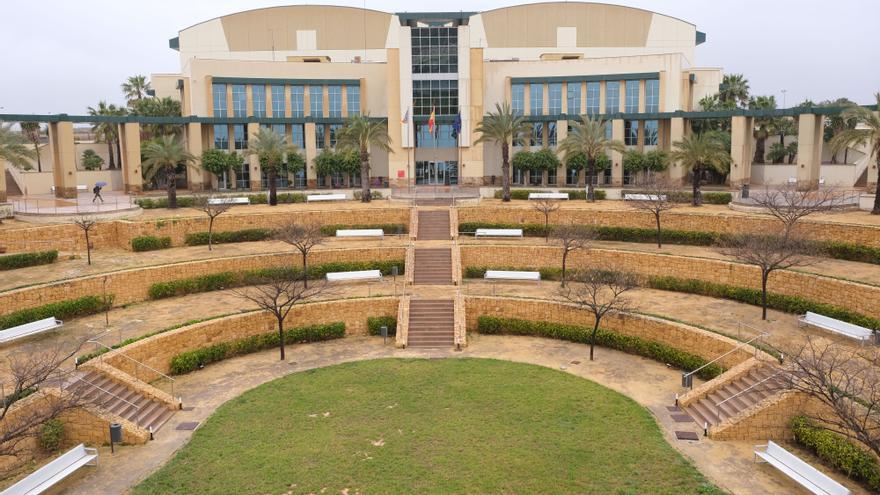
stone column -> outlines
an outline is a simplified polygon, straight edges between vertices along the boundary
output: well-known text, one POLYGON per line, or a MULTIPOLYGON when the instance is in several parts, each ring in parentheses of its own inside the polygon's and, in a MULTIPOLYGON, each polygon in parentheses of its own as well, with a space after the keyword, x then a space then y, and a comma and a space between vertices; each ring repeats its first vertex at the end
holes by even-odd
MULTIPOLYGON (((680 117, 675 117, 670 119, 669 128, 669 134, 668 147, 666 151, 672 151, 674 148, 674 143, 683 139, 685 134, 685 120, 680 117)), ((682 184, 685 178, 688 173, 681 164, 675 161, 671 161, 669 165, 668 174, 670 181, 676 184, 682 184)))
MULTIPOLYGON (((557 170, 557 178, 556 187, 564 187, 566 184, 566 177, 565 156, 560 154, 559 158, 560 160, 560 166, 557 170)), ((558 144, 562 142, 567 136, 568 120, 561 120, 556 122, 557 134, 557 151, 558 149, 558 144)))
POLYGON ((73 127, 71 122, 58 122, 56 123, 49 123, 48 127, 50 148, 53 158, 53 175, 55 190, 55 196, 59 198, 77 198, 75 150, 73 127))
POLYGON ((186 130, 187 148, 189 153, 196 157, 196 161, 187 164, 187 171, 188 189, 191 191, 200 191, 205 189, 204 170, 200 165, 200 161, 203 150, 202 131, 202 127, 200 123, 196 122, 187 123, 186 130))
POLYGON ((313 188, 317 187, 317 177, 314 168, 314 160, 317 155, 315 123, 310 122, 304 124, 305 158, 306 156, 306 170, 307 188, 313 188))
MULTIPOLYGON (((611 155, 612 169, 611 173, 612 187, 623 187, 623 154, 612 150, 611 155)), ((611 121, 612 127, 612 140, 624 142, 624 120, 620 119, 615 119, 611 121)))
POLYGON ((800 114, 798 122, 797 182, 797 189, 802 190, 818 189, 819 184, 820 169, 823 143, 823 119, 822 115, 800 114))
POLYGON ((733 116, 731 126, 731 155, 732 161, 730 167, 729 182, 730 188, 738 188, 745 184, 749 184, 750 180, 751 166, 754 155, 754 139, 753 135, 754 123, 753 117, 741 116, 733 116))
POLYGON ((125 193, 140 193, 143 189, 143 182, 141 158, 140 125, 135 122, 128 122, 119 127, 123 158, 122 173, 125 193))
POLYGON ((876 193, 876 189, 878 180, 878 165, 877 160, 872 160, 872 162, 868 164, 867 173, 867 187, 866 191, 870 194, 876 193))
MULTIPOLYGON (((248 164, 250 177, 250 189, 253 191, 257 191, 261 190, 261 166, 259 161, 259 157, 255 154, 246 154, 246 160, 248 164)), ((259 131, 259 124, 255 122, 252 122, 247 124, 246 132, 248 136, 248 142, 255 138, 256 135, 259 131)))

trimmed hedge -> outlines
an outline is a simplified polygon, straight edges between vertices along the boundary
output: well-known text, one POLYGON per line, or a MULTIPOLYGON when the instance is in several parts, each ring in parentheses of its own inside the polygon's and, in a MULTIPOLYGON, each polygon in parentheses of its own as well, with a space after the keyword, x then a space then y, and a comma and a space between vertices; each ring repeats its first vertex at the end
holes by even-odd
MULTIPOLYGON (((529 193, 534 193, 547 192, 543 189, 510 189, 510 196, 512 200, 528 200, 529 193)), ((567 192, 572 200, 577 199, 586 200, 586 191, 578 189, 561 189, 560 192, 567 192)), ((606 199, 607 195, 606 191, 599 189, 594 189, 595 200, 602 200, 606 199)), ((503 195, 503 191, 499 189, 494 194, 494 199, 501 199, 503 195)))
MULTIPOLYGON (((697 294, 737 301, 758 306, 762 306, 762 291, 754 289, 713 283, 691 279, 681 279, 674 277, 664 276, 648 278, 647 286, 656 289, 697 294)), ((867 316, 842 308, 827 304, 810 301, 799 297, 783 295, 768 292, 767 297, 768 308, 774 309, 793 314, 803 314, 809 311, 819 313, 837 319, 875 330, 880 329, 880 319, 867 316)))
POLYGON ((377 336, 381 336, 381 326, 388 326, 388 336, 396 335, 397 318, 393 316, 382 316, 380 317, 370 317, 367 319, 368 333, 370 335, 377 336))
POLYGON ((37 387, 28 387, 16 392, 10 394, 3 398, 3 402, 5 405, 7 407, 14 403, 31 395, 37 391, 37 387))
MULTIPOLYGON (((148 209, 167 208, 168 202, 166 197, 160 198, 141 198, 134 202, 144 209, 148 209)), ((303 203, 307 200, 305 193, 292 192, 288 193, 277 193, 278 204, 303 203)), ((254 193, 237 195, 231 192, 228 196, 233 197, 247 197, 251 204, 268 204, 268 193, 254 193)), ((195 201, 193 197, 185 196, 178 196, 177 201, 179 207, 191 207, 195 205, 195 201)))
POLYGON ((44 251, 27 253, 22 253, 3 256, 0 256, 0 271, 2 271, 53 263, 57 260, 58 254, 57 250, 44 251))
POLYGON ((333 224, 320 226, 321 234, 325 236, 335 236, 336 230, 355 229, 382 229, 385 235, 394 235, 399 233, 404 234, 408 233, 409 224, 390 223, 392 224, 359 224, 355 225, 347 224, 333 224))
MULTIPOLYGON (((694 370, 707 363, 703 358, 674 348, 670 346, 638 337, 625 335, 599 328, 596 337, 596 345, 613 349, 645 357, 688 371, 694 370)), ((477 329, 478 333, 535 336, 563 340, 578 343, 589 344, 592 328, 539 321, 533 321, 487 316, 478 316, 477 329)), ((720 366, 712 364, 697 372, 698 377, 708 380, 716 377, 724 371, 720 366)))
MULTIPOLYGON (((280 338, 277 331, 218 344, 182 353, 172 357, 170 365, 171 374, 178 375, 194 371, 206 365, 233 357, 280 346, 280 338)), ((285 343, 290 344, 322 341, 341 338, 345 336, 345 324, 341 322, 327 324, 302 327, 284 330, 285 343)))
MULTIPOLYGON (((168 201, 167 197, 162 197, 160 198, 146 198, 136 199, 135 203, 143 209, 147 209, 168 208, 168 201)), ((180 196, 176 198, 178 207, 190 207, 194 206, 195 202, 193 197, 180 196)))
POLYGON ((171 247, 171 237, 142 236, 131 238, 132 251, 139 252, 167 249, 171 247))
POLYGON ((817 427, 805 417, 798 416, 792 419, 791 425, 795 442, 819 457, 823 461, 835 469, 843 473, 848 477, 860 482, 873 491, 880 492, 880 466, 875 458, 869 453, 850 442, 845 438, 833 432, 817 427))
MULTIPOLYGON (((624 242, 651 243, 656 243, 656 231, 652 229, 620 227, 592 226, 591 229, 596 233, 599 240, 624 242)), ((662 241, 669 244, 694 245, 706 246, 715 244, 724 237, 720 234, 707 232, 661 229, 662 241)), ((527 237, 545 237, 547 230, 543 224, 523 224, 480 222, 466 222, 460 224, 459 231, 463 233, 473 233, 478 228, 523 229, 523 235, 527 237)), ((550 230, 555 226, 551 225, 550 230)))
MULTIPOLYGON (((731 202, 733 198, 732 194, 728 192, 701 191, 703 203, 725 205, 731 202)), ((693 200, 693 193, 689 191, 674 191, 669 194, 669 201, 676 203, 691 203, 693 200)), ((638 190, 623 190, 620 194, 646 194, 646 191, 638 190)))
POLYGON ((880 248, 876 248, 862 245, 837 242, 833 241, 827 241, 819 243, 819 247, 825 255, 832 258, 860 262, 875 264, 880 264, 880 248))
MULTIPOLYGON (((226 243, 249 242, 263 241, 271 238, 274 232, 269 229, 258 229, 247 229, 235 231, 213 232, 212 241, 215 244, 226 243)), ((185 237, 184 243, 189 246, 207 245, 209 235, 207 231, 187 234, 185 237)))
POLYGON ((14 312, 4 316, 0 316, 0 329, 5 329, 54 316, 61 320, 94 314, 105 310, 108 305, 112 305, 112 296, 110 294, 108 304, 105 304, 101 296, 88 296, 76 299, 57 302, 14 312))
POLYGON ((150 286, 148 293, 150 299, 159 299, 195 293, 213 291, 236 286, 236 274, 229 272, 219 272, 221 273, 212 274, 166 282, 162 282, 156 283, 150 286))
MULTIPOLYGON (((568 193, 570 200, 587 200, 587 194, 585 189, 560 189, 559 192, 564 193, 568 193)), ((607 194, 605 190, 598 189, 594 189, 594 195, 596 200, 603 200, 607 199, 607 194)))

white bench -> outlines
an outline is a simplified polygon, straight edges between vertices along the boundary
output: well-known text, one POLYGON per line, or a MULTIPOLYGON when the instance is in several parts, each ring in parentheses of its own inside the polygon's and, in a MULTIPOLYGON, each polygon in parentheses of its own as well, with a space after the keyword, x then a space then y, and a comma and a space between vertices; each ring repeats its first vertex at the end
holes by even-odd
POLYGON ((337 193, 339 194, 322 194, 306 195, 307 202, 318 201, 343 201, 347 199, 345 194, 337 193))
POLYGON ((624 201, 666 201, 666 195, 660 195, 638 194, 624 194, 624 201))
POLYGON ((787 183, 790 184, 797 184, 797 178, 795 177, 790 177, 787 179, 787 183))
POLYGON ((759 458, 778 469, 805 488, 816 495, 848 495, 852 493, 850 490, 778 445, 772 441, 768 441, 767 445, 757 446, 754 452, 756 460, 759 458))
POLYGON ((238 205, 242 204, 247 205, 251 203, 248 197, 224 197, 222 198, 212 198, 208 199, 208 204, 215 205, 229 204, 238 205))
POLYGON ((534 271, 513 271, 491 270, 487 270, 484 276, 484 279, 489 280, 514 280, 537 281, 541 280, 540 272, 534 271))
POLYGON ((326 274, 326 279, 328 282, 362 280, 382 280, 381 270, 362 270, 364 271, 332 272, 326 274))
MULTIPOLYGON (((85 192, 89 191, 89 186, 87 185, 77 185, 76 188, 78 192, 85 192)), ((55 185, 51 186, 51 191, 55 193, 56 187, 54 186, 55 185)))
POLYGON ((42 467, 2 492, 2 495, 37 495, 45 492, 83 466, 88 465, 97 466, 98 453, 96 449, 84 447, 84 444, 80 444, 42 467))
POLYGON ((482 228, 478 228, 475 233, 475 237, 523 237, 523 229, 498 229, 482 228))
POLYGON ((548 199, 563 200, 569 200, 569 193, 529 193, 528 198, 530 200, 548 199))
POLYGON ((21 325, 0 331, 0 343, 7 343, 25 337, 30 336, 61 327, 64 323, 54 317, 51 317, 21 325))
POLYGON ((873 334, 871 329, 866 328, 812 312, 808 312, 798 318, 800 324, 814 326, 864 342, 870 340, 873 334))
POLYGON ((373 237, 384 238, 384 231, 381 229, 342 229, 336 230, 335 237, 373 237))

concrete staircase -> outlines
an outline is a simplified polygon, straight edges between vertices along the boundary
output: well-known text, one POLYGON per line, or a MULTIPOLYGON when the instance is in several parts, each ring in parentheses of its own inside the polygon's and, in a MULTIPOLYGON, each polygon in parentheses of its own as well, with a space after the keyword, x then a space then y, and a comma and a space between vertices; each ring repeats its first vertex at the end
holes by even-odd
POLYGON ((683 409, 702 427, 706 424, 710 427, 751 407, 768 397, 775 394, 781 390, 783 384, 781 378, 773 375, 779 371, 772 367, 766 366, 755 369, 714 391, 683 409), (720 407, 715 405, 726 400, 720 407))
POLYGON ((7 193, 8 196, 21 196, 22 192, 17 181, 10 171, 9 169, 5 169, 5 174, 7 193))
POLYGON ((424 211, 418 211, 418 225, 417 240, 450 240, 450 222, 448 210, 426 210, 424 211))
POLYGON ((427 284, 432 285, 452 285, 452 254, 450 248, 417 248, 414 252, 414 264, 413 283, 423 285, 427 284))
POLYGON ((454 300, 433 300, 411 299, 409 309, 409 324, 407 342, 407 346, 411 348, 450 348, 454 346, 454 300))
POLYGON ((166 404, 148 397, 120 383, 97 371, 88 371, 77 375, 68 386, 68 390, 75 393, 85 402, 107 412, 126 419, 146 429, 152 427, 152 431, 158 431, 173 415, 175 411, 168 408, 166 404))

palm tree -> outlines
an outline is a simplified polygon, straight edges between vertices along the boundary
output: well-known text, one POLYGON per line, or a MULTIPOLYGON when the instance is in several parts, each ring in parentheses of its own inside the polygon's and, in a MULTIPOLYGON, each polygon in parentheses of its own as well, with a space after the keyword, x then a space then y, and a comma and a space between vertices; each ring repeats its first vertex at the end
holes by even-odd
POLYGON ((374 146, 385 151, 390 151, 391 138, 388 133, 386 121, 373 119, 367 114, 353 116, 347 119, 343 127, 339 132, 337 138, 337 146, 344 150, 357 150, 360 158, 361 184, 361 202, 371 202, 371 194, 369 185, 370 171, 370 163, 369 148, 374 146))
POLYGON ((176 169, 178 165, 193 162, 196 158, 185 149, 182 139, 173 135, 165 135, 160 138, 145 145, 142 152, 145 159, 142 163, 143 175, 146 180, 150 180, 160 172, 164 173, 167 182, 168 208, 177 208, 176 187, 176 169))
MULTIPOLYGON (((92 130, 95 134, 97 139, 105 141, 108 146, 108 153, 109 159, 108 164, 108 168, 115 169, 115 157, 120 157, 118 131, 116 124, 109 122, 96 122, 92 124, 92 130), (114 142, 116 145, 117 154, 114 154, 114 142)), ((122 115, 119 108, 112 104, 108 104, 103 100, 98 103, 97 108, 91 106, 87 108, 88 115, 93 116, 115 116, 122 115)))
MULTIPOLYGON (((756 140, 755 145, 755 152, 753 160, 756 163, 765 163, 765 144, 768 137, 776 133, 776 131, 780 126, 779 119, 771 117, 756 117, 754 125, 753 135, 756 140)), ((762 96, 752 97, 749 101, 749 108, 758 110, 765 109, 775 109, 776 105, 775 96, 762 96)))
POLYGON ((21 133, 12 130, 12 124, 0 124, 0 160, 4 160, 8 162, 13 166, 20 169, 30 169, 32 166, 29 160, 34 159, 36 154, 34 151, 28 148, 28 141, 21 133))
POLYGON ((24 136, 33 144, 37 162, 37 171, 41 173, 41 158, 39 152, 39 146, 42 130, 41 126, 39 122, 20 122, 19 125, 24 136))
MULTIPOLYGON (((181 107, 180 102, 169 97, 162 98, 148 98, 134 101, 129 104, 131 108, 130 112, 134 115, 158 117, 177 117, 181 116, 181 107)), ((171 134, 180 135, 182 131, 182 126, 174 124, 143 124, 141 135, 142 140, 150 139, 154 136, 167 135, 171 134)))
POLYGON ((123 92, 129 105, 134 101, 138 101, 146 98, 151 86, 144 75, 129 76, 126 81, 121 86, 123 92))
POLYGON ((740 106, 745 107, 749 100, 749 84, 747 79, 741 74, 724 74, 721 87, 719 94, 719 99, 723 102, 731 103, 735 106, 740 106))
MULTIPOLYGON (((856 128, 848 128, 839 132, 831 141, 831 148, 834 153, 849 147, 866 145, 870 148, 870 152, 876 161, 877 168, 880 169, 880 114, 863 107, 852 104, 841 114, 846 119, 854 119, 861 125, 856 128)), ((880 180, 877 180, 874 204, 871 214, 880 215, 880 180)), ((880 91, 875 96, 877 105, 876 109, 880 113, 880 91)))
POLYGON ((680 141, 673 143, 674 149, 669 156, 670 161, 678 161, 684 167, 692 171, 693 197, 692 206, 702 206, 702 200, 700 186, 700 180, 703 171, 710 167, 723 173, 728 171, 731 160, 728 149, 720 133, 709 132, 686 136, 680 141))
POLYGON ((277 178, 278 172, 284 162, 287 154, 297 153, 297 148, 293 145, 286 142, 285 136, 279 134, 268 128, 261 127, 248 141, 248 154, 257 155, 259 159, 262 169, 267 171, 269 188, 269 205, 273 206, 277 205, 277 178))
POLYGON ((567 137, 559 144, 558 149, 567 155, 581 153, 587 158, 587 201, 595 201, 594 194, 593 178, 596 174, 596 162, 610 150, 623 153, 627 150, 623 142, 606 139, 606 123, 602 119, 584 115, 579 122, 573 122, 567 137))
MULTIPOLYGON (((849 117, 844 117, 843 113, 826 116, 823 135, 825 141, 830 143, 832 139, 844 130, 855 128, 857 124, 856 119, 849 117)), ((830 107, 848 107, 856 104, 847 98, 839 98, 835 100, 826 100, 819 104, 819 106, 830 107)), ((831 158, 831 164, 838 164, 838 152, 833 152, 831 158)), ((844 149, 844 164, 848 159, 848 147, 844 149)))
POLYGON ((505 102, 500 105, 496 103, 494 112, 488 112, 474 130, 481 134, 474 144, 490 141, 501 145, 502 157, 502 199, 505 203, 510 201, 510 146, 523 143, 525 137, 530 133, 531 127, 521 114, 514 113, 509 103, 505 102))

